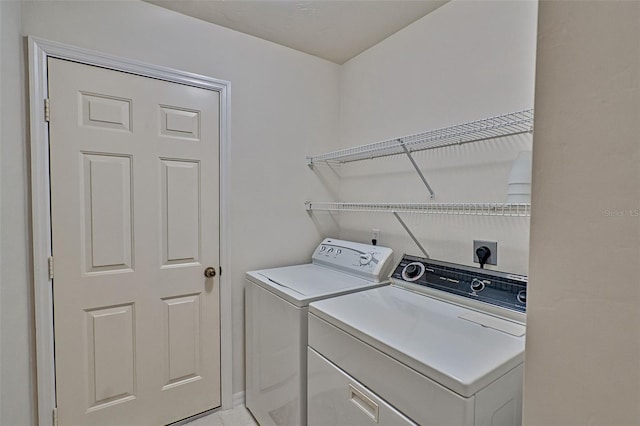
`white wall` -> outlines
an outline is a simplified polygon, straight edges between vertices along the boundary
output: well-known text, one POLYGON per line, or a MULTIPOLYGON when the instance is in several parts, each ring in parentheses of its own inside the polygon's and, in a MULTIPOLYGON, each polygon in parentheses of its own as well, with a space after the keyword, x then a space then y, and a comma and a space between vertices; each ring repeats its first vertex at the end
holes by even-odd
POLYGON ((640 2, 540 2, 536 94, 536 128, 534 148, 533 209, 531 223, 531 255, 524 398, 524 424, 532 425, 638 425, 640 417, 640 154, 640 2))
MULTIPOLYGON (((303 199, 366 201, 427 201, 427 194, 405 157, 388 158, 341 166, 338 186, 334 169, 319 167, 312 171, 304 165, 304 156, 338 148, 366 143, 533 106, 537 5, 533 2, 453 1, 340 67, 288 49, 139 2, 24 2, 21 13, 19 4, 1 0, 0 16, 2 34, 0 188, 1 194, 1 297, 2 357, 0 424, 33 425, 34 392, 33 345, 28 220, 25 92, 20 34, 29 34, 232 81, 232 222, 230 226, 233 292, 234 393, 244 388, 242 291, 244 270, 306 261, 321 236, 336 235, 331 216, 318 213, 310 218, 302 208, 303 199)), ((470 264, 472 238, 499 240, 499 269, 527 273, 531 277, 525 389, 525 424, 634 424, 640 416, 640 336, 637 332, 639 293, 640 222, 633 216, 611 216, 611 212, 640 209, 639 180, 639 49, 637 37, 640 12, 638 3, 592 3, 577 7, 575 2, 541 2, 540 11, 533 210, 529 268, 529 219, 406 215, 406 220, 435 258, 470 264), (599 262, 588 260, 595 253, 599 262)), ((518 151, 532 147, 529 136, 420 153, 415 155, 436 192, 436 202, 505 201, 508 170, 518 151)), ((382 229, 381 243, 401 252, 419 253, 392 216, 343 214, 341 237, 366 241, 373 226, 382 229)))
POLYGON ((0 425, 31 425, 35 423, 32 409, 35 393, 33 310, 30 264, 29 221, 27 150, 25 139, 25 104, 26 80, 22 78, 24 68, 23 43, 20 33, 20 2, 2 1, 0 5, 1 14, 0 31, 0 51, 2 56, 0 74, 1 109, 0 120, 0 191, 2 195, 0 201, 0 251, 2 255, 0 262, 0 356, 2 361, 0 365, 0 425))
MULTIPOLYGON (((379 141, 533 107, 537 5, 535 1, 452 1, 346 63, 341 70, 341 92, 340 139, 344 147, 379 141)), ((520 150, 531 150, 531 135, 524 135, 480 143, 416 153, 415 157, 436 195, 432 201, 406 157, 399 156, 347 164, 340 167, 342 199, 346 201, 432 202, 506 202, 508 176, 512 162, 520 150)), ((438 216, 413 214, 403 216, 433 258, 466 264, 473 260, 472 239, 498 241, 498 269, 527 274, 528 263, 529 218, 500 218, 461 216, 438 216)), ((391 246, 398 253, 421 253, 391 214, 341 213, 342 238, 369 241, 372 227, 382 230, 379 244, 391 246)))
POLYGON ((20 54, 24 43, 20 35, 30 35, 231 81, 231 220, 229 224, 231 269, 223 273, 231 275, 233 298, 233 392, 244 390, 244 359, 243 292, 245 271, 280 264, 305 262, 323 236, 337 233, 332 225, 314 224, 302 206, 305 199, 332 197, 324 182, 309 174, 304 159, 312 147, 322 151, 335 148, 338 138, 338 65, 284 47, 137 1, 102 2, 22 2, 21 27, 19 4, 2 1, 2 232, 2 416, 1 425, 33 425, 34 397, 32 294, 29 259, 30 247, 28 229, 29 212, 26 126, 27 122, 24 97, 26 76, 20 54))
MULTIPOLYGON (((7 13, 3 11, 4 9, 0 3, 0 142, 2 139, 1 131, 2 132, 3 111, 2 104, 2 88, 4 84, 2 68, 4 61, 2 57, 2 51, 1 41, 5 38, 2 32, 4 28, 3 16, 7 16, 7 13)), ((2 277, 2 248, 0 242, 0 318, 2 318, 2 293, 1 289, 2 277)), ((2 196, 1 198, 2 190, 2 185, 1 168, 0 171, 0 240, 1 242, 2 230, 1 222, 2 224, 2 196)), ((2 329, 0 324, 0 378, 2 373, 2 329)), ((3 402, 2 389, 2 384, 0 379, 0 423, 2 420, 2 406, 3 402)), ((2 157, 0 149, 0 164, 2 157)))

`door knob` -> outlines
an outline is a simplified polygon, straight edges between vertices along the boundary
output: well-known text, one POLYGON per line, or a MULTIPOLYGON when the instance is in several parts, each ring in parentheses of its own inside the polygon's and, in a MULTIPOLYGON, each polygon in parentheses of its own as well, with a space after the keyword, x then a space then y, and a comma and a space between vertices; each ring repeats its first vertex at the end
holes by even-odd
POLYGON ((214 267, 207 267, 204 271, 204 276, 207 278, 212 278, 216 276, 216 271, 214 267))

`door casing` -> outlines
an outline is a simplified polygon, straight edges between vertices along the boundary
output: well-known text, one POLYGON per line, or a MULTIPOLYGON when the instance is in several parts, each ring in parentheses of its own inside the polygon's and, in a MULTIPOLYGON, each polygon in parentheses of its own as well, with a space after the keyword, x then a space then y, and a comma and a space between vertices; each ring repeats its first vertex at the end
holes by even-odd
POLYGON ((229 204, 230 150, 230 82, 209 77, 150 64, 29 36, 27 37, 29 61, 30 145, 31 163, 31 202, 32 224, 34 304, 35 321, 38 425, 53 426, 56 405, 53 314, 53 291, 49 268, 49 259, 51 255, 51 239, 48 123, 45 116, 45 100, 48 96, 47 58, 64 59, 86 64, 216 91, 220 93, 220 267, 225 273, 220 276, 221 361, 221 387, 222 409, 232 408, 232 340, 231 313, 230 260, 227 255, 229 244, 228 228, 230 216, 229 204))

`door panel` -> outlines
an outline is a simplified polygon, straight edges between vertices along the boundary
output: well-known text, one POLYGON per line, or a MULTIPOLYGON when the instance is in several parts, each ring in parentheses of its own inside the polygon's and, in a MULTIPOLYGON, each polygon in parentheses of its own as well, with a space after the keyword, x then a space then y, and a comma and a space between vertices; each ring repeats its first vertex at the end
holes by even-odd
POLYGON ((90 395, 94 398, 90 399, 90 409, 95 409, 105 404, 130 399, 135 395, 134 336, 133 306, 131 304, 110 308, 100 308, 87 312, 87 348, 90 376, 89 374, 90 395))
POLYGON ((184 139, 199 140, 200 118, 200 112, 193 110, 187 110, 169 106, 161 106, 161 125, 160 134, 164 136, 184 139))
POLYGON ((131 224, 131 158, 111 155, 102 155, 82 154, 83 166, 82 170, 83 200, 81 213, 84 225, 85 239, 84 253, 86 272, 98 272, 107 270, 128 269, 132 268, 132 246, 133 242, 131 224))
POLYGON ((199 258, 200 244, 200 175, 199 164, 195 162, 162 160, 162 174, 163 214, 163 241, 165 253, 164 265, 197 262, 199 258))
POLYGON ((59 424, 165 424, 220 406, 220 332, 218 279, 206 279, 202 273, 207 266, 219 266, 219 96, 216 92, 51 58, 49 64, 52 249, 55 260, 54 305, 57 404, 59 424))
POLYGON ((164 300, 167 305, 166 314, 166 321, 168 325, 168 332, 165 339, 166 357, 167 366, 166 371, 168 373, 165 386, 174 386, 183 384, 187 381, 201 378, 199 374, 200 334, 200 295, 190 295, 182 297, 176 297, 164 300))
POLYGON ((103 95, 98 95, 81 92, 80 96, 82 105, 81 114, 81 123, 85 126, 90 126, 107 129, 131 131, 130 125, 131 121, 131 100, 111 97, 103 95))

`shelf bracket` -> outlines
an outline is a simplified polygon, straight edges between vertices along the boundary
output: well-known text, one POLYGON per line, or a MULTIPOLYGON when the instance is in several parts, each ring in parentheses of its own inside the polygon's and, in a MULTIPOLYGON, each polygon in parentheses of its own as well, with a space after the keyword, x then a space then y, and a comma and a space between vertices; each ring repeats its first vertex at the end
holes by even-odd
POLYGON ((413 158, 410 151, 406 146, 402 139, 397 139, 400 145, 409 159, 419 176, 429 192, 430 198, 434 198, 434 192, 428 183, 422 172, 413 158))
POLYGON ((392 211, 393 214, 418 247, 422 253, 423 253, 426 258, 430 258, 429 254, 411 231, 406 224, 402 219, 399 214, 395 211, 392 211))

